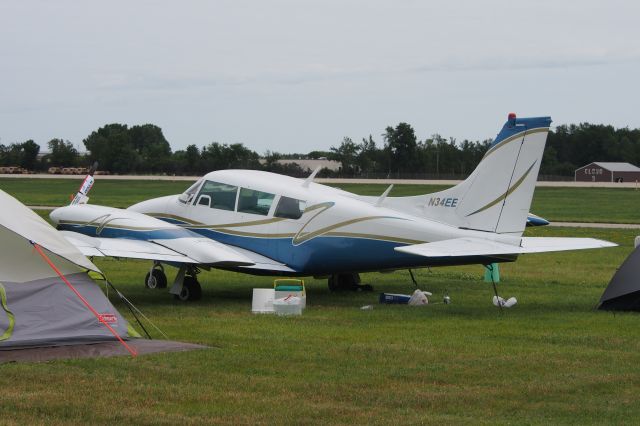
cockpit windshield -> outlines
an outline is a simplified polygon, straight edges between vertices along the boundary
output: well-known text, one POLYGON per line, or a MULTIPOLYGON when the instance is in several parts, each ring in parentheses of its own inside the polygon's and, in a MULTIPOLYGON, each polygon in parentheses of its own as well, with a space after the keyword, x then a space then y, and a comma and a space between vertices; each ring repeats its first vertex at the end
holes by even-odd
POLYGON ((203 184, 198 196, 196 204, 200 206, 205 206, 216 209, 233 211, 235 208, 237 192, 237 187, 235 186, 211 181, 207 181, 203 184))
POLYGON ((200 179, 197 181, 184 192, 180 195, 179 200, 179 201, 183 203, 188 204, 193 200, 194 196, 202 182, 203 179, 200 179))

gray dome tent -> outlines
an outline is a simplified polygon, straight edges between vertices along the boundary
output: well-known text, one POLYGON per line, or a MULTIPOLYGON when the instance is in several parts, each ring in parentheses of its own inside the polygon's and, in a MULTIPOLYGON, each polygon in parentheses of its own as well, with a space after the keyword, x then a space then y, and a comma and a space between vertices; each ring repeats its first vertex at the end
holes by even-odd
POLYGON ((88 275, 88 271, 101 271, 73 246, 57 231, 44 220, 13 197, 0 190, 0 350, 34 346, 52 346, 113 340, 126 338, 128 334, 128 323, 108 300, 98 286, 88 275))
POLYGON ((634 249, 634 250, 625 260, 616 272, 601 297, 598 307, 599 310, 622 311, 640 311, 640 245, 634 249))

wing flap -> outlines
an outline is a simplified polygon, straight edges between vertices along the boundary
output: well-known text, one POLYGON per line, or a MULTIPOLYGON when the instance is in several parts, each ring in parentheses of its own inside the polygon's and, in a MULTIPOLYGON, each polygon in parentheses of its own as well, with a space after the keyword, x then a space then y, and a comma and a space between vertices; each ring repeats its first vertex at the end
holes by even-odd
POLYGON ((152 240, 148 241, 119 238, 107 238, 93 237, 69 231, 61 231, 65 238, 86 256, 99 257, 113 257, 139 259, 218 266, 249 266, 255 264, 252 260, 231 247, 215 241, 203 238, 183 238, 164 240, 152 240))
POLYGON ((207 238, 201 237, 186 237, 182 238, 155 240, 151 240, 156 244, 186 256, 200 264, 206 264, 214 266, 249 266, 255 264, 252 260, 240 252, 235 248, 207 238))
POLYGON ((146 241, 117 238, 106 238, 92 237, 77 233, 68 231, 61 231, 65 238, 87 256, 100 257, 113 257, 152 260, 171 262, 190 263, 200 263, 189 257, 152 242, 146 241))
POLYGON ((270 258, 251 251, 234 246, 233 248, 240 253, 252 260, 255 264, 248 266, 244 266, 243 269, 251 269, 255 270, 264 271, 288 273, 295 273, 296 271, 285 264, 282 263, 270 258))
POLYGON ((550 252, 597 248, 612 247, 617 245, 607 241, 590 238, 537 237, 523 237, 519 246, 473 237, 442 240, 437 242, 396 247, 395 251, 426 257, 451 257, 474 256, 490 256, 550 252))

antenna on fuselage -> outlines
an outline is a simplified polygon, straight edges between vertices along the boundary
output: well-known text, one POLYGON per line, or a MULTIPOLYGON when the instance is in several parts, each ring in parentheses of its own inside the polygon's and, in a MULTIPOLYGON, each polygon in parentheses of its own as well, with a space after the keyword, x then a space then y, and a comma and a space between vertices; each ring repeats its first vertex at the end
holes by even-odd
POLYGON ((302 185, 303 187, 307 188, 313 180, 322 167, 323 166, 318 166, 311 174, 310 176, 306 178, 302 185))
POLYGON ((394 185, 395 184, 390 184, 390 185, 381 195, 376 202, 375 205, 377 207, 381 206, 383 202, 392 189, 394 185))

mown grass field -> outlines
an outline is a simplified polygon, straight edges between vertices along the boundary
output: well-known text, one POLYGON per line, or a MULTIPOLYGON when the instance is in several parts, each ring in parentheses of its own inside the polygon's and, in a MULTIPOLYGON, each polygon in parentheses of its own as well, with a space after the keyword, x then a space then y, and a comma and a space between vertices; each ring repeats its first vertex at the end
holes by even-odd
MULTIPOLYGON (((637 393, 640 388, 640 317, 635 314, 614 314, 592 310, 613 273, 630 251, 637 231, 559 228, 528 229, 534 236, 589 236, 618 242, 619 248, 523 256, 517 262, 501 265, 500 294, 519 298, 518 306, 500 313, 491 303, 492 287, 482 281, 481 266, 441 268, 416 271, 420 287, 434 293, 431 305, 420 308, 376 304, 379 291, 409 293, 414 289, 407 272, 363 275, 363 281, 375 285, 375 293, 329 293, 323 280, 307 279, 308 308, 300 318, 251 315, 251 288, 271 286, 271 279, 219 271, 202 273, 203 300, 189 304, 176 303, 165 291, 143 289, 142 278, 150 265, 141 261, 96 260, 114 284, 173 339, 206 344, 212 349, 192 352, 117 358, 0 365, 0 423, 7 424, 389 424, 634 424, 640 412, 637 393), (452 297, 452 305, 437 304, 446 291, 452 297), (373 310, 360 310, 363 305, 373 305, 373 310)), ((120 302, 111 298, 124 315, 129 315, 120 302)), ((142 192, 155 196, 163 192, 148 189, 142 192)), ((99 203, 97 186, 94 200, 99 203)))

